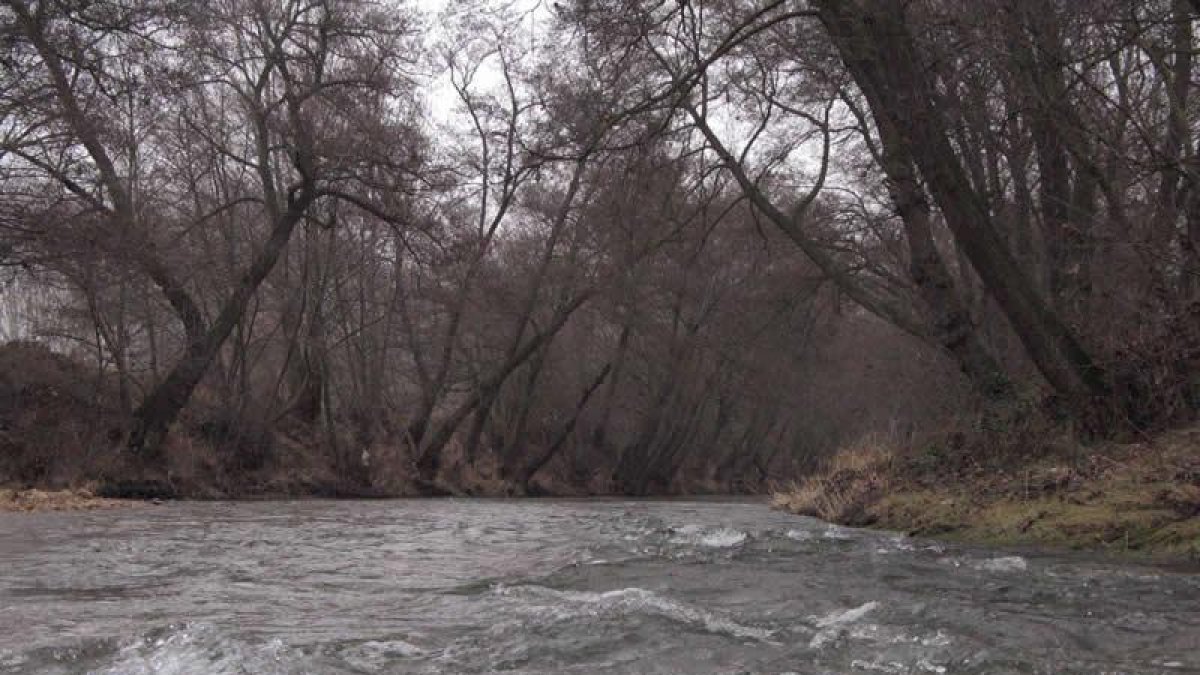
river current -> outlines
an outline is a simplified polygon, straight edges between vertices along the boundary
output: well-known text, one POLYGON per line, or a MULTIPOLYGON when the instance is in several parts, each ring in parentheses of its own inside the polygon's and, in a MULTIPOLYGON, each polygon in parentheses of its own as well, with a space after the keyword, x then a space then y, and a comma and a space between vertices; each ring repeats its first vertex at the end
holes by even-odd
POLYGON ((761 503, 713 501, 576 501, 402 500, 171 504, 92 513, 0 514, 0 673, 672 673, 689 674, 878 673, 1200 673, 1200 576, 1079 557, 988 551, 876 532, 851 530, 771 511, 761 503))

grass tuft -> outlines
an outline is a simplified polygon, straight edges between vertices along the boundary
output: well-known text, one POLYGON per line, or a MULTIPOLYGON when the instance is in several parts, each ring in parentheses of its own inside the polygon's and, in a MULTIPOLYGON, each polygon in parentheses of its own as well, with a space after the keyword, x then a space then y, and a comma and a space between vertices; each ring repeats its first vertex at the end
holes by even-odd
POLYGON ((772 496, 772 506, 790 512, 848 525, 868 525, 874 520, 869 507, 886 492, 891 483, 893 459, 893 450, 883 437, 871 436, 835 454, 821 470, 790 485, 772 496))

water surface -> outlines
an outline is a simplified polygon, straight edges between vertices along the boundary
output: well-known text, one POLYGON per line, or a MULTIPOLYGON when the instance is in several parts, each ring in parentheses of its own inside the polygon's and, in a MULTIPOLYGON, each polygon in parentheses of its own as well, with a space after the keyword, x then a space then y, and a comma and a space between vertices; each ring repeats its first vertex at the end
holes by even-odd
POLYGON ((758 502, 401 500, 372 502, 181 503, 123 511, 64 514, 0 514, 0 673, 787 673, 1200 673, 1200 577, 1071 557, 1016 555, 937 544, 886 533, 850 530, 771 511, 758 502))

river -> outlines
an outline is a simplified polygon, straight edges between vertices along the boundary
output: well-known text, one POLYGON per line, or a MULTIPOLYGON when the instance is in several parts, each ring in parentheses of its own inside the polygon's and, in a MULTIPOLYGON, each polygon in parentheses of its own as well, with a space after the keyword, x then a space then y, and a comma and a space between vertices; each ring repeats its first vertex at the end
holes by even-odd
POLYGON ((726 673, 1200 673, 1200 576, 1076 557, 977 550, 878 532, 850 530, 771 511, 760 503, 713 501, 582 501, 402 500, 168 504, 105 512, 0 515, 0 673, 726 673))

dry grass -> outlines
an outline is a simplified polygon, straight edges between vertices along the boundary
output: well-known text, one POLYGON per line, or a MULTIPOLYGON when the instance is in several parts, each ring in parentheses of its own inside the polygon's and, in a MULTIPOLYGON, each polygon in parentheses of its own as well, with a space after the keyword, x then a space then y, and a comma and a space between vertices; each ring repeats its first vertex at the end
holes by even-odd
POLYGON ((771 502, 774 507, 794 513, 845 524, 866 525, 872 520, 869 506, 886 492, 891 483, 892 469, 895 451, 890 439, 878 436, 870 436, 834 455, 821 470, 774 493, 771 502))
POLYGON ((948 449, 945 445, 905 448, 886 439, 869 439, 835 455, 822 470, 775 493, 772 504, 777 508, 841 524, 876 527, 998 545, 1028 544, 1065 548, 1100 549, 1193 561, 1200 560, 1200 426, 1162 434, 1145 442, 1084 447, 1078 444, 1068 447, 1060 436, 1042 447, 1040 455, 1027 450, 1005 456, 997 454, 1006 441, 972 443, 948 449))
POLYGON ((19 490, 2 489, 0 493, 0 512, 73 511, 107 509, 126 507, 144 503, 137 501, 112 499, 97 497, 87 489, 46 491, 37 489, 19 490))

